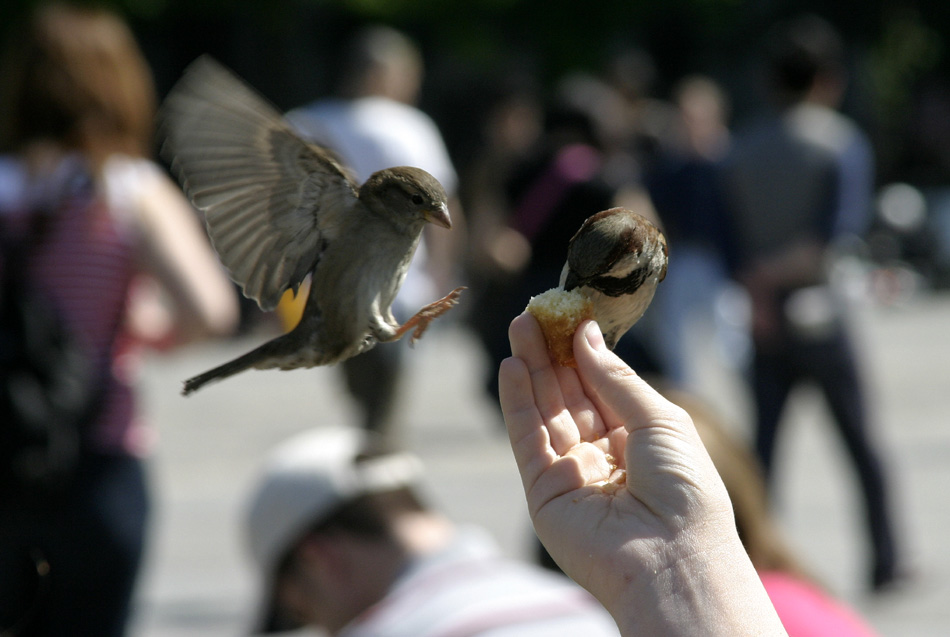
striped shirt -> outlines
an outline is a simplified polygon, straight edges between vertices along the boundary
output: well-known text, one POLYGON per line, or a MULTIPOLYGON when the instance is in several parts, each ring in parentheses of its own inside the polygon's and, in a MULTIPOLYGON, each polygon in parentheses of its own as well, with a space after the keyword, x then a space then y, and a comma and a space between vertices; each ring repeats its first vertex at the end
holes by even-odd
POLYGON ((399 578, 386 597, 363 613, 340 633, 340 637, 577 637, 617 637, 619 632, 613 619, 594 598, 567 578, 535 566, 503 558, 487 535, 474 527, 459 530, 453 543, 444 550, 416 561, 399 578))
POLYGON ((133 271, 136 243, 134 234, 115 220, 103 198, 94 193, 81 162, 74 158, 63 160, 53 174, 41 181, 28 179, 22 165, 10 158, 0 158, 0 231, 21 234, 26 232, 37 209, 48 209, 51 215, 43 228, 40 245, 32 250, 28 267, 32 285, 44 290, 59 310, 66 324, 105 376, 106 388, 101 409, 89 432, 90 449, 103 452, 127 452, 126 443, 135 411, 131 382, 120 374, 115 363, 122 349, 119 332, 125 311, 128 287, 133 271))

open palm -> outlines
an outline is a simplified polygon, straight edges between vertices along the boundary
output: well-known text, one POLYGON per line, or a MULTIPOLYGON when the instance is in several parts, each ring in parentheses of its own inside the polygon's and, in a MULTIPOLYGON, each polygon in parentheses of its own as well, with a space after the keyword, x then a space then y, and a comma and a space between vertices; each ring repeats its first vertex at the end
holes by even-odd
POLYGON ((724 488, 687 414, 655 391, 605 347, 596 323, 582 324, 574 338, 577 370, 553 365, 536 321, 526 313, 513 320, 509 332, 513 356, 502 363, 500 374, 501 403, 516 460, 521 473, 530 514, 541 541, 562 569, 610 608, 632 583, 652 581, 657 574, 682 568, 681 562, 697 550, 708 532, 728 537, 735 535, 730 503, 724 488))

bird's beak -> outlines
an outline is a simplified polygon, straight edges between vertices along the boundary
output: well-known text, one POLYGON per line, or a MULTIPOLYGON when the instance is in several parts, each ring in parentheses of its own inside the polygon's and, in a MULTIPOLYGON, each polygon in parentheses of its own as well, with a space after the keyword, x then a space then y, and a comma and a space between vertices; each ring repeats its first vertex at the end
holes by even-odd
POLYGON ((579 276, 572 270, 568 269, 566 276, 564 280, 563 289, 566 291, 570 291, 578 287, 584 283, 579 276))
POLYGON ((424 212, 424 217, 426 221, 437 225, 447 229, 451 229, 452 225, 447 206, 444 202, 440 207, 434 210, 428 210, 424 212))

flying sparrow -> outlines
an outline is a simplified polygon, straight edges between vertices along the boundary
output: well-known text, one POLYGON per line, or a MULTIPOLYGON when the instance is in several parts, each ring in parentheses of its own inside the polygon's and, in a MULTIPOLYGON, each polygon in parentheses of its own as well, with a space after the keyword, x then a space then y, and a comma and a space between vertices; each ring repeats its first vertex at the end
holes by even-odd
POLYGON ((618 341, 642 316, 652 300, 658 283, 664 279, 667 271, 668 251, 666 239, 656 226, 642 216, 624 208, 613 208, 595 214, 588 218, 569 242, 567 261, 561 273, 560 286, 565 291, 579 289, 592 300, 594 317, 600 326, 607 346, 612 350, 618 341))
POLYGON ((273 310, 287 288, 296 293, 306 276, 311 275, 310 291, 301 320, 294 329, 229 362, 184 382, 183 394, 188 394, 207 384, 251 368, 285 370, 338 363, 373 347, 378 343, 396 341, 412 330, 412 342, 421 337, 430 322, 454 306, 463 287, 428 305, 400 326, 390 308, 402 284, 426 222, 451 228, 445 192, 436 179, 421 169, 402 166, 376 172, 359 187, 331 152, 301 139, 272 106, 217 62, 204 56, 191 65, 163 104, 160 132, 164 139, 162 152, 169 160, 191 202, 203 213, 212 245, 234 281, 264 310, 273 310))

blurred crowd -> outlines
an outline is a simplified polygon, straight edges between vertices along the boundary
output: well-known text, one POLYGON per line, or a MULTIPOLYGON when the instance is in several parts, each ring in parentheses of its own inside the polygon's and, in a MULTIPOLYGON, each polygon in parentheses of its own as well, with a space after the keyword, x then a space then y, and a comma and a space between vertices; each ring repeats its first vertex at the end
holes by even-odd
MULTIPOLYGON (((819 386, 859 479, 870 550, 868 584, 883 591, 902 577, 885 461, 875 439, 875 415, 868 410, 858 343, 849 328, 849 290, 831 275, 838 260, 860 254, 874 217, 875 157, 867 134, 839 110, 848 85, 845 46, 831 24, 816 16, 805 16, 774 26, 765 51, 763 90, 772 98, 767 107, 734 125, 727 92, 710 76, 687 76, 676 81, 669 100, 658 99, 651 91, 652 67, 644 52, 626 52, 609 61, 601 73, 565 76, 544 99, 516 90, 505 93, 487 113, 482 153, 463 174, 463 204, 469 223, 468 260, 463 268, 476 296, 470 322, 492 359, 490 373, 507 354, 506 324, 531 295, 555 286, 564 261, 564 246, 586 215, 616 205, 639 211, 662 227, 670 246, 670 269, 646 318, 618 344, 617 352, 642 375, 688 390, 700 391, 694 367, 697 338, 717 342, 724 361, 747 378, 755 409, 751 439, 768 484, 778 470, 804 470, 774 465, 783 411, 792 388, 809 381, 819 386)), ((497 383, 493 375, 486 383, 491 392, 497 383)))
MULTIPOLYGON (((862 255, 874 221, 875 157, 866 133, 839 110, 848 85, 845 45, 829 23, 813 15, 776 25, 770 36, 762 82, 772 99, 768 107, 737 123, 730 113, 730 95, 714 77, 701 75, 664 79, 670 95, 658 96, 656 68, 647 52, 630 46, 597 69, 565 75, 548 87, 521 69, 493 76, 465 149, 447 147, 435 120, 417 107, 424 76, 424 58, 409 37, 385 26, 366 29, 342 52, 335 93, 289 111, 287 118, 302 136, 333 149, 362 178, 383 167, 415 164, 437 176, 450 196, 453 232, 426 235, 396 308, 397 319, 462 283, 469 288, 453 319, 476 336, 487 357, 485 391, 498 399, 498 364, 509 355, 508 325, 532 296, 557 285, 571 235, 590 214, 615 206, 627 207, 657 222, 670 246, 669 272, 646 316, 616 347, 622 359, 704 420, 694 351, 700 341, 713 343, 724 364, 747 378, 755 409, 749 449, 741 451, 745 483, 760 481, 748 523, 760 525, 744 539, 763 571, 806 583, 813 598, 825 595, 774 534, 766 501, 777 472, 808 470, 775 463, 784 406, 792 389, 805 381, 819 385, 856 474, 866 523, 867 587, 879 593, 891 589, 906 575, 893 509, 887 459, 875 441, 876 417, 867 407, 858 343, 848 326, 852 287, 835 276, 841 260, 862 255)), ((127 27, 111 14, 55 6, 43 12, 9 56, 2 86, 0 204, 3 232, 33 238, 39 246, 31 266, 54 291, 77 285, 55 273, 78 268, 62 245, 82 236, 80 257, 110 249, 118 255, 108 265, 90 264, 87 279, 105 275, 112 313, 129 312, 122 320, 87 309, 101 292, 86 291, 69 302, 74 322, 94 340, 109 369, 102 381, 114 406, 92 417, 87 455, 73 487, 49 507, 4 500, 0 536, 0 634, 64 634, 86 607, 91 635, 122 634, 147 522, 148 491, 137 465, 146 452, 135 406, 131 361, 142 344, 171 349, 199 337, 217 337, 238 332, 238 292, 230 290, 186 202, 151 158, 151 125, 156 100, 147 68, 121 69, 138 50, 127 27), (74 170, 106 194, 106 209, 68 202, 78 228, 107 229, 98 234, 52 226, 38 236, 21 220, 38 188, 61 189, 74 170), (100 538, 112 538, 125 562, 110 584, 92 576, 103 562, 100 538), (109 492, 134 503, 119 511, 103 501, 109 492), (70 579, 64 586, 57 555, 68 553, 70 579), (68 530, 64 520, 94 519, 88 530, 68 530), (106 91, 130 72, 129 91, 106 91), (39 537, 45 552, 29 551, 39 537), (84 75, 94 65, 102 76, 84 75)), ((348 500, 406 488, 409 479, 394 480, 394 488, 330 489, 333 499, 305 512, 314 531, 303 538, 269 538, 262 578, 290 574, 272 591, 299 604, 294 618, 320 625, 322 618, 298 609, 308 604, 307 586, 319 580, 326 523, 348 500)), ((403 344, 386 344, 347 362, 341 371, 363 418, 352 427, 368 431, 379 452, 400 452, 393 411, 409 353, 403 344)), ((507 584, 516 596, 535 586, 549 592, 531 607, 573 599, 566 635, 579 626, 599 626, 604 618, 544 574, 512 570, 507 584)), ((424 541, 398 526, 398 553, 378 552, 381 560, 434 554, 439 541, 424 541)), ((372 520, 428 521, 419 502, 411 501, 406 514, 383 502, 372 520)), ((366 536, 358 520, 330 533, 346 556, 344 535, 366 536)), ((244 304, 242 325, 278 325, 244 304)), ((358 462, 351 440, 330 464, 358 462)), ((393 573, 371 585, 385 589, 400 576, 397 562, 386 562, 393 573)), ((801 634, 866 634, 853 617, 850 632, 807 632, 801 634)), ((445 525, 425 523, 419 532, 447 534, 445 525)), ((335 631, 366 608, 328 623, 335 631)), ((290 298, 279 310, 289 324, 294 311, 290 298)), ((272 520, 301 516, 280 508, 272 520)), ((327 579, 329 588, 358 584, 327 579)), ((367 552, 351 554, 365 568, 367 552)), ((472 612, 494 613, 491 604, 472 612)))

